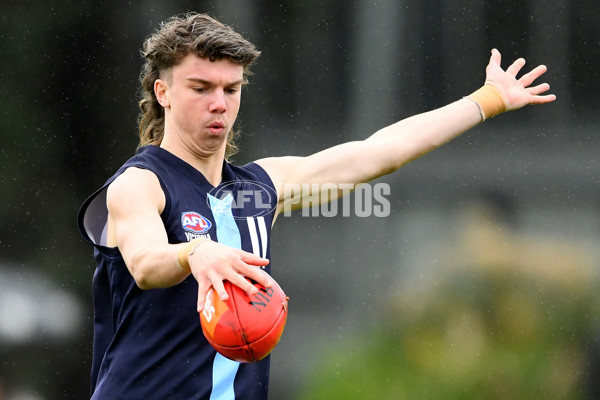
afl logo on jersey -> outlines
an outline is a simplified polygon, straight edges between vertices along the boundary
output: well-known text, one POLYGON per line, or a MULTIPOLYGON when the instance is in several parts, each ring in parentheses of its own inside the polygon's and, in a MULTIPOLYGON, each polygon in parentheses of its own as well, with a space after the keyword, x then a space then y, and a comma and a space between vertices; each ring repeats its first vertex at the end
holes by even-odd
POLYGON ((211 228, 212 224, 209 220, 198 213, 193 211, 183 212, 181 218, 181 223, 184 230, 193 233, 197 234, 201 234, 207 232, 211 228))

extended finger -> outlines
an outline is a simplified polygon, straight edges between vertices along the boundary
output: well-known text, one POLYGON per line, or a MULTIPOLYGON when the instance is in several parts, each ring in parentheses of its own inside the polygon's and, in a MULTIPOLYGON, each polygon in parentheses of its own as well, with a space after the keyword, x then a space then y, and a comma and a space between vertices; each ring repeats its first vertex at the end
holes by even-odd
POLYGON ((197 307, 197 311, 200 312, 204 309, 205 301, 206 303, 206 298, 210 290, 212 290, 212 289, 209 284, 202 284, 198 281, 198 294, 197 307))
POLYGON ((515 77, 525 64, 525 59, 521 58, 519 58, 513 62, 507 69, 506 72, 512 76, 515 77))
MULTIPOLYGON (((272 279, 267 272, 263 270, 260 266, 248 264, 241 260, 240 260, 232 265, 233 269, 237 274, 247 277, 256 281, 262 285, 266 287, 272 287, 272 279)), ((228 274, 228 280, 231 276, 231 274, 228 274)))
POLYGON ((550 95, 537 96, 536 95, 530 103, 531 104, 542 104, 551 102, 555 100, 556 100, 556 96, 553 94, 548 94, 550 95))
POLYGON ((550 88, 549 84, 545 83, 544 83, 531 87, 527 88, 527 90, 530 94, 534 95, 538 95, 545 92, 549 90, 550 88))
POLYGON ((535 68, 529 72, 525 74, 519 79, 519 83, 523 85, 523 87, 527 87, 533 83, 536 79, 547 71, 547 67, 544 65, 540 65, 535 68))
POLYGON ((257 293, 258 293, 258 288, 254 286, 254 285, 241 275, 237 274, 233 275, 228 280, 234 285, 245 291, 248 295, 253 295, 257 293))
POLYGON ((501 55, 500 53, 496 48, 492 49, 490 58, 489 63, 489 65, 495 65, 500 66, 501 64, 501 55))
POLYGON ((252 253, 247 252, 242 250, 239 250, 240 259, 247 264, 251 265, 260 266, 265 266, 269 264, 269 260, 265 258, 260 257, 252 253))
POLYGON ((254 280, 266 287, 271 287, 273 283, 271 278, 269 274, 260 267, 265 266, 269 263, 269 259, 264 259, 259 257, 260 263, 248 263, 241 259, 233 265, 237 272, 254 280), (266 263, 262 262, 266 260, 266 263))
POLYGON ((224 286, 223 280, 219 278, 220 279, 217 279, 213 280, 212 285, 215 291, 219 297, 222 301, 226 301, 230 298, 224 286))
POLYGON ((260 284, 266 288, 275 286, 275 281, 267 272, 260 268, 250 266, 245 274, 247 277, 252 279, 260 284))

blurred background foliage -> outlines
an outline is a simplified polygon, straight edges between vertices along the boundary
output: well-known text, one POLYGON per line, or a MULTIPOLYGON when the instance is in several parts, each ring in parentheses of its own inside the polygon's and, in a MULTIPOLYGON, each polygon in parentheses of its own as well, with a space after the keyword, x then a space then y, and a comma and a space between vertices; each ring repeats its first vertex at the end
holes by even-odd
POLYGON ((497 221, 488 207, 473 207, 463 219, 464 226, 457 228, 444 264, 440 266, 433 285, 426 290, 398 290, 387 305, 384 319, 375 326, 363 330, 358 336, 346 338, 322 351, 319 368, 313 369, 299 399, 578 399, 595 398, 597 356, 594 344, 597 333, 600 293, 592 256, 578 245, 541 236, 527 237, 497 221))
POLYGON ((208 12, 239 30, 263 51, 243 99, 240 117, 242 153, 234 159, 239 164, 270 155, 306 155, 340 142, 361 139, 388 123, 460 98, 480 86, 491 46, 501 49, 504 67, 518 56, 526 57, 529 67, 545 62, 550 67, 546 77, 559 99, 549 106, 531 107, 490 120, 450 144, 379 181, 391 185, 392 214, 387 218, 281 218, 274 230, 272 263, 275 277, 290 296, 290 315, 284 336, 273 356, 271 398, 470 398, 600 398, 592 382, 597 373, 597 285, 600 230, 598 205, 600 66, 599 2, 566 0, 480 0, 382 1, 341 0, 231 1, 4 0, 0 6, 0 242, 0 399, 80 399, 88 397, 91 354, 91 280, 94 269, 91 247, 81 239, 75 221, 80 203, 132 154, 136 148, 137 80, 142 62, 138 52, 144 39, 166 17, 190 10, 208 12), (477 212, 480 204, 493 205, 495 221, 477 212))

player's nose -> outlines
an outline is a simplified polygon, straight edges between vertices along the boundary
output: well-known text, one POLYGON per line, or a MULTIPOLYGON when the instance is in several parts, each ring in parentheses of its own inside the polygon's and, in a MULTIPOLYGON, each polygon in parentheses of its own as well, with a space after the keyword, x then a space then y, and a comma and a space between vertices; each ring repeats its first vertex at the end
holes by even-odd
POLYGON ((223 90, 219 89, 220 90, 215 90, 212 97, 211 96, 210 110, 211 112, 222 113, 226 111, 227 107, 225 99, 225 94, 223 90))

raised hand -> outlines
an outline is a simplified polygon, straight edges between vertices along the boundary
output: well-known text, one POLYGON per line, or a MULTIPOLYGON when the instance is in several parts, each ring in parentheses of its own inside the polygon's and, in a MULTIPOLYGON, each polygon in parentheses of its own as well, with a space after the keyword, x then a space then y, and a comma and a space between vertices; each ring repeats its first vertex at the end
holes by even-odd
POLYGON ((547 71, 546 65, 540 65, 523 75, 517 79, 517 75, 525 65, 525 59, 519 58, 516 60, 504 71, 501 67, 501 53, 496 49, 492 49, 490 60, 486 68, 486 84, 491 84, 500 91, 505 103, 506 111, 518 109, 529 104, 540 104, 552 102, 557 98, 552 94, 541 95, 548 91, 550 87, 548 83, 543 83, 533 86, 533 82, 547 71))

